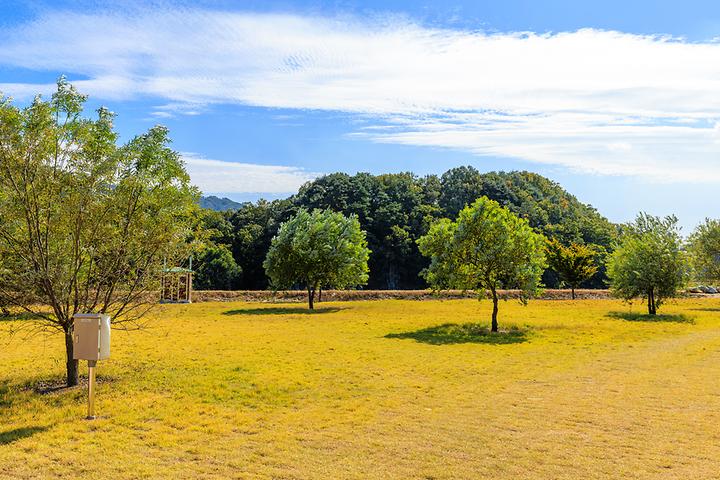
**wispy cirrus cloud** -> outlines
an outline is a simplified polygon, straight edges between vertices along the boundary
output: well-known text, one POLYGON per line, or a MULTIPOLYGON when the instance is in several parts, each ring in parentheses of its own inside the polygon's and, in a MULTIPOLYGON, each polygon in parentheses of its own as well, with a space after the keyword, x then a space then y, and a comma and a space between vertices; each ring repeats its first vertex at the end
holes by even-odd
MULTIPOLYGON (((88 14, 49 12, 28 23, 0 33, 0 65, 47 71, 66 71, 87 78, 76 82, 82 90, 105 99, 157 98, 163 105, 154 112, 159 116, 196 112, 218 103, 348 112, 370 121, 355 134, 374 141, 462 149, 481 155, 517 158, 594 174, 646 176, 658 180, 703 182, 720 180, 720 137, 716 125, 720 117, 720 43, 693 43, 674 38, 594 30, 554 33, 488 33, 426 27, 408 21, 244 13, 191 9, 88 14)), ((48 87, 36 85, 0 84, 0 90, 19 96, 48 87)))

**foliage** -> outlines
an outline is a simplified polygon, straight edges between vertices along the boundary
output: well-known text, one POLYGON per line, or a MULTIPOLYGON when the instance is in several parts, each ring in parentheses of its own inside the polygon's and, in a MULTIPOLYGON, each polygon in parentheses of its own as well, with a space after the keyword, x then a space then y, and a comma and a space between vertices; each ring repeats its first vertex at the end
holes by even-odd
MULTIPOLYGON (((472 167, 461 167, 448 171, 440 177, 433 175, 420 177, 408 172, 382 175, 336 173, 320 177, 302 186, 297 194, 287 199, 242 204, 236 209, 217 213, 214 222, 222 228, 209 225, 217 234, 209 239, 215 244, 228 245, 243 273, 238 289, 265 289, 269 286, 262 265, 271 240, 276 234, 280 225, 300 209, 329 209, 348 216, 356 215, 366 235, 370 250, 368 287, 374 289, 424 289, 428 286, 419 273, 428 266, 428 260, 418 251, 417 240, 428 232, 429 226, 440 218, 454 218, 464 206, 485 195, 528 221, 535 230, 566 245, 573 243, 588 244, 600 252, 608 251, 616 235, 616 227, 601 216, 592 207, 582 204, 556 184, 541 176, 526 172, 500 172, 480 173, 472 167)), ((606 276, 602 263, 597 273, 583 284, 588 287, 604 287, 606 276)), ((560 280, 551 269, 542 277, 545 285, 558 287, 560 280)))
POLYGON ((569 246, 564 246, 556 239, 552 239, 547 242, 546 251, 549 267, 555 271, 563 282, 571 287, 572 294, 572 299, 575 299, 575 289, 579 287, 581 283, 591 278, 598 270, 596 263, 598 252, 593 248, 584 244, 573 243, 569 246))
POLYGON ((490 172, 482 174, 472 167, 460 167, 450 170, 442 175, 440 205, 446 218, 454 218, 463 207, 483 195, 499 203, 517 215, 528 220, 530 226, 549 238, 555 238, 564 244, 577 243, 593 244, 609 247, 616 236, 616 228, 593 208, 580 202, 557 184, 537 174, 528 172, 490 172))
POLYGON ((276 235, 281 224, 289 219, 295 210, 291 200, 277 200, 270 202, 262 200, 255 203, 245 203, 242 208, 230 213, 224 213, 230 228, 217 240, 221 243, 229 245, 237 264, 242 268, 243 274, 239 287, 246 290, 255 289, 266 289, 269 285, 264 271, 263 262, 270 247, 272 238, 276 235))
POLYGON ((437 289, 449 288, 490 290, 493 301, 493 308, 491 330, 497 332, 498 289, 521 289, 523 301, 537 293, 545 263, 543 244, 545 240, 543 236, 534 232, 526 220, 519 217, 487 197, 482 197, 461 211, 456 222, 444 219, 434 224, 426 236, 422 237, 418 242, 422 254, 432 259, 430 265, 424 274, 429 284, 437 289))
MULTIPOLYGON (((365 173, 352 176, 342 173, 327 175, 306 184, 292 200, 296 207, 310 209, 331 209, 347 215, 357 215, 362 228, 367 231, 368 244, 372 252, 369 261, 370 273, 368 287, 378 289, 413 289, 426 287, 419 274, 428 264, 417 248, 417 240, 427 233, 430 224, 442 217, 454 218, 465 205, 484 195, 506 207, 521 217, 528 219, 530 226, 549 237, 558 239, 566 245, 573 242, 597 245, 598 250, 608 249, 616 235, 616 228, 591 207, 582 204, 556 184, 538 175, 525 172, 491 173, 481 174, 471 167, 461 167, 447 172, 439 178, 433 175, 419 177, 409 173, 388 174, 375 176, 365 173)), ((603 287, 604 271, 602 267, 587 285, 593 287, 603 287)), ((554 287, 557 281, 550 275, 545 279, 554 287)))
POLYGON ((720 220, 706 219, 704 223, 698 226, 689 238, 689 251, 694 269, 695 274, 698 280, 709 283, 720 282, 720 220))
POLYGON ((314 297, 316 290, 324 288, 336 288, 340 289, 366 284, 368 277, 368 267, 367 262, 369 255, 365 235, 356 216, 346 217, 340 213, 317 209, 311 212, 301 209, 294 217, 282 224, 277 234, 273 239, 265 261, 264 266, 274 288, 290 288, 300 283, 307 289, 309 308, 314 309, 314 297))
POLYGON ((197 263, 195 264, 194 285, 198 290, 232 290, 236 288, 242 274, 242 270, 236 263, 229 249, 223 245, 216 245, 210 244, 201 250, 197 257, 197 263))
POLYGON ((100 107, 94 120, 82 117, 85 98, 61 77, 50 102, 38 96, 28 108, 20 109, 6 99, 0 102, 0 253, 2 272, 0 276, 0 302, 35 314, 45 325, 62 331, 65 336, 68 385, 78 382, 77 361, 72 360, 72 317, 77 312, 109 313, 116 326, 136 322, 153 302, 148 293, 157 289, 162 262, 183 256, 193 216, 197 194, 178 155, 168 147, 168 131, 162 127, 156 127, 118 147, 112 112, 100 107))
POLYGON ((675 297, 679 289, 685 286, 689 273, 686 255, 682 249, 682 242, 676 217, 672 216, 661 218, 641 213, 632 224, 626 225, 621 240, 609 258, 607 269, 614 295, 629 301, 638 297, 647 298, 648 314, 654 315, 667 298, 675 297))
POLYGON ((424 287, 419 272, 427 265, 417 249, 416 240, 425 233, 432 220, 438 216, 439 209, 436 203, 438 195, 436 177, 419 178, 410 173, 391 174, 375 176, 365 173, 352 176, 342 173, 337 173, 322 177, 303 186, 294 201, 298 207, 309 209, 329 209, 348 215, 356 215, 362 228, 367 232, 367 239, 371 254, 369 261, 370 275, 368 286, 375 289, 399 289, 424 287))
POLYGON ((441 207, 443 214, 450 218, 455 218, 462 209, 471 204, 477 199, 484 195, 497 201, 503 201, 504 199, 490 197, 484 186, 483 176, 476 168, 469 166, 462 166, 451 169, 441 175, 440 182, 440 187, 439 206, 441 207))

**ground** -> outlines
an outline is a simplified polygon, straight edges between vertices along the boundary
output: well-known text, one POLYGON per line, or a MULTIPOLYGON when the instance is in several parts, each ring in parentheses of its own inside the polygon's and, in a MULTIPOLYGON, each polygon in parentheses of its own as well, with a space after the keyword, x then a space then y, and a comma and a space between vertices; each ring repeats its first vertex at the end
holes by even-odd
POLYGON ((490 303, 473 300, 418 301, 396 300, 324 303, 311 315, 300 304, 206 303, 162 307, 146 332, 113 332, 112 357, 98 365, 97 420, 85 421, 85 392, 82 388, 45 393, 43 387, 63 376, 63 345, 60 336, 8 337, 13 322, 0 322, 0 478, 278 478, 437 479, 718 478, 720 459, 720 299, 690 299, 663 306, 659 321, 646 321, 641 308, 610 300, 536 301, 525 307, 512 300, 501 304, 500 326, 508 331, 496 337, 479 330, 439 325, 473 322, 489 323, 490 303))

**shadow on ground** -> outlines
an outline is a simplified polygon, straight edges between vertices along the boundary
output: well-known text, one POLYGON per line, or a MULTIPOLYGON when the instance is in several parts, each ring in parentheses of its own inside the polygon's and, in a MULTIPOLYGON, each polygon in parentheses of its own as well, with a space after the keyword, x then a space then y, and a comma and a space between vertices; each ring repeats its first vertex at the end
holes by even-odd
POLYGON ((249 308, 229 310, 222 313, 225 315, 274 315, 297 314, 315 314, 332 313, 340 311, 342 308, 334 307, 321 307, 311 310, 306 307, 260 307, 258 308, 249 308))
POLYGON ((42 432, 48 430, 48 427, 42 426, 35 426, 33 427, 23 427, 5 431, 0 433, 0 446, 9 444, 21 439, 29 437, 37 433, 42 432))
POLYGON ((0 322, 5 321, 33 320, 37 320, 41 318, 37 315, 25 312, 21 313, 8 313, 0 312, 0 322))
POLYGON ((527 332, 516 328, 492 333, 487 327, 472 323, 462 324, 455 324, 447 323, 441 325, 418 330, 413 332, 393 333, 386 335, 385 338, 400 339, 413 339, 418 342, 434 345, 458 344, 467 343, 496 344, 508 344, 521 343, 527 341, 527 332))
POLYGON ((704 307, 700 308, 693 308, 689 310, 697 311, 714 312, 720 312, 720 307, 704 307))
POLYGON ((663 322, 686 323, 695 323, 693 318, 683 314, 660 314, 652 315, 627 312, 610 312, 606 315, 612 318, 621 319, 626 321, 639 322, 663 322))
MULTIPOLYGON (((35 393, 42 395, 55 394, 59 394, 70 391, 87 389, 88 381, 88 377, 85 375, 80 375, 78 384, 73 386, 67 386, 65 377, 47 380, 38 380, 26 383, 25 390, 31 390, 35 393)), ((115 382, 117 378, 113 376, 101 374, 96 375, 96 384, 107 384, 115 382)))

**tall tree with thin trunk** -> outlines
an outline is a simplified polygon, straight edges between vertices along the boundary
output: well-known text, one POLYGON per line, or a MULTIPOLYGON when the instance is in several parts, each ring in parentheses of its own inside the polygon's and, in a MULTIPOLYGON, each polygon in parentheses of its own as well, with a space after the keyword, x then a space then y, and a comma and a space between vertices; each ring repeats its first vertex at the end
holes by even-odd
POLYGON ((309 309, 314 309, 315 294, 322 288, 337 288, 341 289, 366 284, 368 279, 368 258, 371 251, 367 248, 366 235, 361 229, 357 217, 353 215, 349 217, 329 210, 315 210, 310 212, 302 208, 294 217, 282 224, 277 234, 272 240, 264 265, 267 274, 271 281, 273 288, 290 288, 301 285, 307 289, 309 309))
POLYGON ((546 241, 542 235, 535 233, 526 220, 519 217, 487 197, 481 197, 472 204, 461 210, 455 223, 445 218, 432 225, 427 235, 418 240, 420 251, 431 260, 430 266, 423 273, 429 284, 436 289, 449 288, 488 291, 493 301, 493 308, 491 320, 491 331, 498 332, 499 289, 520 289, 520 298, 523 303, 538 292, 541 276, 545 267, 544 245, 546 241))
POLYGON ((590 246, 582 244, 573 243, 569 246, 565 246, 556 239, 548 240, 546 251, 549 267, 553 269, 558 275, 563 283, 571 288, 571 298, 575 300, 575 290, 585 281, 591 278, 598 270, 596 263, 596 259, 598 252, 590 246))
POLYGON ((73 359, 72 325, 74 314, 82 312, 106 313, 112 317, 114 327, 133 328, 156 301, 155 295, 163 259, 172 261, 184 252, 198 191, 189 184, 189 178, 177 153, 168 148, 168 131, 158 126, 119 147, 113 125, 114 115, 102 107, 94 119, 83 117, 84 97, 61 77, 50 102, 38 97, 26 108, 18 108, 7 98, 0 99, 0 303, 31 315, 38 321, 30 325, 61 331, 65 340, 67 386, 78 384, 78 362, 73 359))
POLYGON ((688 258, 682 247, 682 240, 676 217, 672 216, 662 218, 640 213, 633 223, 624 226, 624 231, 619 243, 610 257, 608 263, 608 275, 613 293, 617 296, 629 301, 639 297, 647 301, 648 315, 655 315, 658 309, 666 299, 676 296, 678 291, 686 285, 690 272, 688 258))

